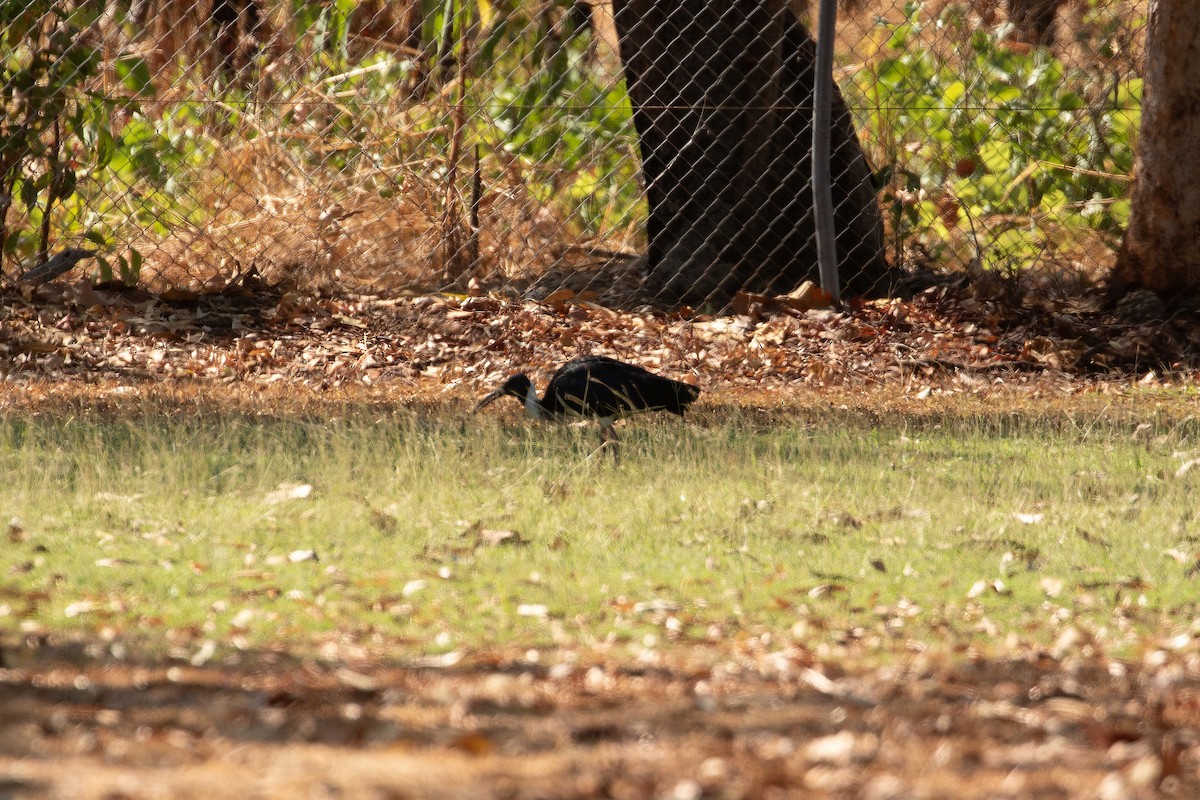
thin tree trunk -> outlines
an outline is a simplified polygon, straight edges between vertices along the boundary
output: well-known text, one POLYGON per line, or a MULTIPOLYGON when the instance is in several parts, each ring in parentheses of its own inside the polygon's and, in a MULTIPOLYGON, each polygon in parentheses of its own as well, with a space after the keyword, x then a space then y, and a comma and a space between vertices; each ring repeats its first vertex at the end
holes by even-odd
POLYGON ((1168 297, 1179 291, 1200 292, 1200 160, 1195 157, 1200 138, 1200 4, 1194 0, 1151 0, 1146 47, 1141 131, 1132 194, 1132 213, 1123 248, 1110 280, 1115 292, 1144 287, 1168 297))
MULTIPOLYGON (((651 288, 667 299, 688 303, 726 303, 739 288, 763 292, 788 291, 806 279, 816 279, 817 260, 812 202, 810 149, 814 82, 815 43, 784 0, 736 0, 727 4, 708 0, 619 0, 613 4, 620 48, 637 128, 650 213, 648 262, 651 288)), ((832 167, 841 273, 848 294, 885 294, 894 276, 885 259, 881 217, 867 164, 840 94, 835 93, 832 167)))

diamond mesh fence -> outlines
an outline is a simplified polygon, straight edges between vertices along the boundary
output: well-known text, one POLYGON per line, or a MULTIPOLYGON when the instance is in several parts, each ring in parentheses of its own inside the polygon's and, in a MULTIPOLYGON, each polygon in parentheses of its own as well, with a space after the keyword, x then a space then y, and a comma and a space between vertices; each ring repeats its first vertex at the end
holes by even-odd
MULTIPOLYGON (((788 293, 816 275, 810 156, 816 2, 787 2, 443 0, 384 3, 380 0, 138 0, 110 3, 3 0, 3 118, 0 122, 0 233, 7 279, 75 269, 164 291, 212 292, 250 278, 317 290, 383 293, 443 290, 543 297, 559 291, 617 306, 647 303, 726 307, 739 291, 788 293)), ((841 0, 836 45, 832 172, 841 281, 849 294, 887 294, 914 270, 1073 270, 1103 274, 1121 241, 1140 105, 1139 65, 1146 0, 841 0)))

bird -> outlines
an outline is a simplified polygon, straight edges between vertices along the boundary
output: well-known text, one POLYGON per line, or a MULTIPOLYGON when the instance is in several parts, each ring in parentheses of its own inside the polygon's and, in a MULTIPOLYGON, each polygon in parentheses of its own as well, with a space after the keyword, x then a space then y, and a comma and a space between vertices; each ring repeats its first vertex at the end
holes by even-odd
POLYGON ((558 420, 571 415, 598 419, 600 424, 601 449, 611 448, 616 464, 620 461, 618 439, 613 426, 616 419, 639 412, 666 411, 682 417, 688 405, 699 397, 699 387, 655 374, 641 367, 604 356, 592 355, 572 359, 555 371, 540 399, 530 378, 524 373, 511 375, 500 387, 481 398, 475 408, 476 412, 503 396, 512 396, 521 401, 528 415, 534 419, 558 420))
POLYGON ((21 274, 18 280, 22 283, 43 283, 53 280, 71 270, 80 260, 96 255, 97 251, 85 248, 70 248, 59 252, 42 264, 35 266, 21 274))

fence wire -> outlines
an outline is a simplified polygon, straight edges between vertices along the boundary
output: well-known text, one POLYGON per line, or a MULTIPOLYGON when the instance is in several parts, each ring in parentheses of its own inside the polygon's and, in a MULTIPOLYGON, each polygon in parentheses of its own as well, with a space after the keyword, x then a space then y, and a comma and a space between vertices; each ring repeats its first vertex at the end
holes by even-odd
MULTIPOLYGON (((489 291, 539 298, 564 289, 611 304, 653 303, 724 307, 738 290, 785 293, 817 273, 810 182, 813 2, 626 2, 301 0, 139 0, 111 3, 17 0, 3 4, 1 37, 4 119, 0 123, 0 229, 4 275, 13 280, 72 247, 97 251, 68 267, 161 290, 214 291, 252 276, 272 283, 339 292, 489 291)), ((842 281, 850 294, 886 293, 911 269, 1076 270, 1100 275, 1113 260, 1129 211, 1127 193, 1140 114, 1143 0, 843 0, 838 23, 833 171, 842 281)))

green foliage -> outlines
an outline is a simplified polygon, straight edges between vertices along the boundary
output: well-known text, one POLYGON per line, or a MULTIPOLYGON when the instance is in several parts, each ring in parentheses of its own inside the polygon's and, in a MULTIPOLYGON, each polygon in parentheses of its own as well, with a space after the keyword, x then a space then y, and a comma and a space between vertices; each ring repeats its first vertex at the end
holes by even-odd
MULTIPOLYGON (((148 67, 140 58, 122 57, 115 62, 115 74, 134 95, 127 98, 101 96, 91 85, 100 68, 100 56, 86 34, 102 7, 91 4, 69 5, 47 0, 19 1, 0 5, 0 100, 7 111, 0 123, 0 197, 11 198, 0 203, 0 227, 5 262, 32 260, 36 253, 52 249, 51 232, 58 238, 82 238, 104 246, 110 229, 119 225, 129 216, 129 206, 114 184, 131 188, 144 179, 161 187, 168 185, 175 162, 140 113, 134 98, 154 95, 148 67), (120 117, 129 120, 114 135, 120 117)), ((135 282, 142 257, 135 252, 120 257, 122 278, 135 282)), ((153 198, 137 204, 145 217, 163 217, 153 198)))
POLYGON ((891 28, 887 44, 846 86, 851 107, 859 110, 869 149, 876 161, 888 165, 893 184, 883 197, 891 213, 891 229, 901 241, 913 236, 944 258, 947 248, 969 240, 962 235, 982 225, 990 233, 990 256, 1011 263, 1029 263, 1047 247, 1048 229, 1056 226, 1089 230, 1120 237, 1130 208, 1125 198, 1140 118, 1141 80, 1133 77, 1108 78, 1109 83, 1098 82, 1108 71, 1071 69, 1045 48, 1023 48, 1002 40, 1003 31, 965 30, 966 18, 950 12, 938 22, 962 36, 965 46, 949 57, 917 44, 922 6, 909 4, 907 20, 891 28))
POLYGON ((89 21, 89 10, 71 8, 46 0, 0 2, 0 100, 4 113, 0 120, 0 244, 5 261, 13 253, 47 247, 44 233, 39 239, 36 230, 9 229, 7 220, 12 205, 22 206, 36 222, 39 216, 49 212, 57 201, 74 193, 77 183, 75 168, 64 152, 65 139, 83 123, 82 115, 73 103, 73 92, 95 72, 98 57, 95 51, 80 41, 80 31, 89 21))
MULTIPOLYGON (((350 185, 386 196, 431 188, 455 175, 467 198, 471 168, 446 164, 457 131, 462 159, 479 147, 484 185, 501 187, 514 180, 584 237, 638 230, 645 217, 630 103, 616 64, 598 48, 589 29, 574 30, 568 0, 537 4, 515 0, 423 0, 422 52, 394 51, 353 40, 356 0, 291 3, 292 52, 272 55, 271 71, 242 82, 205 74, 197 64, 170 64, 158 75, 139 54, 121 51, 104 64, 83 30, 93 26, 95 11, 46 0, 0 2, 0 66, 6 115, 0 122, 0 195, 12 197, 0 236, 7 261, 29 261, 52 238, 124 243, 144 235, 170 237, 183 227, 207 225, 224 205, 212 201, 255 191, 271 193, 272 170, 294 170, 334 194, 350 185), (255 185, 226 160, 233 153, 254 153, 255 185)), ((1121 234, 1130 207, 1125 192, 1140 118, 1141 82, 1115 63, 1127 50, 1118 39, 1128 24, 1095 8, 1085 18, 1097 67, 1070 68, 1045 49, 1015 49, 998 32, 970 30, 961 3, 948 4, 937 23, 959 43, 952 53, 924 47, 922 3, 910 3, 906 20, 881 30, 878 48, 843 88, 858 118, 869 155, 881 170, 882 196, 897 245, 917 240, 938 259, 969 259, 977 232, 993 261, 1028 263, 1055 243, 1057 230, 1081 231, 1113 240, 1121 234)), ((135 277, 140 259, 127 252, 99 262, 102 274, 135 277)), ((113 19, 132 39, 140 31, 118 8, 113 19)))
MULTIPOLYGON (((483 135, 492 141, 492 146, 515 156, 520 164, 532 173, 534 193, 545 203, 559 196, 584 232, 629 226, 643 213, 636 175, 638 164, 632 149, 637 138, 632 125, 632 110, 623 81, 605 80, 591 60, 589 36, 580 34, 549 50, 538 42, 556 41, 552 31, 544 31, 522 50, 518 42, 511 52, 515 62, 500 66, 501 80, 490 86, 484 107, 494 126, 483 135)), ((510 18, 506 24, 520 30, 528 30, 524 20, 510 18)))

